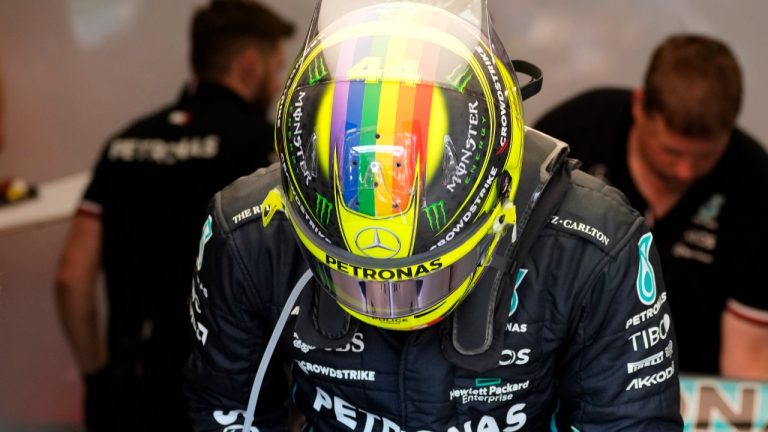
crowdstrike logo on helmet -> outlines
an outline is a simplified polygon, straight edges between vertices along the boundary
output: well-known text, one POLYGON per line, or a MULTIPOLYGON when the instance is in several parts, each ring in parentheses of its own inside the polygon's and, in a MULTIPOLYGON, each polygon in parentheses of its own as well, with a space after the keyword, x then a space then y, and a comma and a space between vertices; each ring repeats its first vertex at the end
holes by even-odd
POLYGON ((509 133, 508 129, 509 121, 507 110, 507 97, 508 95, 506 87, 499 78, 499 75, 495 66, 493 56, 488 54, 480 45, 474 48, 478 54, 482 59, 487 69, 493 83, 494 88, 496 92, 496 101, 498 102, 500 111, 498 119, 499 118, 501 125, 499 138, 498 142, 500 146, 504 146, 507 144, 509 133))

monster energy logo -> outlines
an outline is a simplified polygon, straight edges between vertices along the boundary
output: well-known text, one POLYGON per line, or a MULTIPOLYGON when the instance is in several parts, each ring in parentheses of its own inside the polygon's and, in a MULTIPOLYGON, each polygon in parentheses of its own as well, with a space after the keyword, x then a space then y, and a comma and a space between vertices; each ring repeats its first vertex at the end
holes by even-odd
POLYGON ((327 271, 327 267, 323 266, 320 261, 316 261, 315 264, 316 269, 313 273, 320 281, 322 285, 328 289, 330 289, 332 294, 335 294, 335 285, 331 279, 327 271))
POLYGON ((313 62, 309 69, 309 85, 313 85, 319 82, 322 78, 326 77, 329 73, 326 67, 322 58, 316 58, 313 62))
POLYGON ((464 90, 473 75, 470 66, 466 66, 462 71, 460 65, 455 68, 452 71, 448 76, 449 82, 456 88, 459 93, 463 93, 464 90))
POLYGON ((425 213, 428 219, 431 230, 436 231, 446 224, 446 218, 444 201, 442 200, 426 206, 422 209, 425 213), (442 223, 441 225, 440 217, 442 214, 442 223))
POLYGON ((316 203, 315 214, 319 219, 322 224, 328 224, 330 220, 331 214, 333 210, 333 204, 329 200, 318 193, 316 203))

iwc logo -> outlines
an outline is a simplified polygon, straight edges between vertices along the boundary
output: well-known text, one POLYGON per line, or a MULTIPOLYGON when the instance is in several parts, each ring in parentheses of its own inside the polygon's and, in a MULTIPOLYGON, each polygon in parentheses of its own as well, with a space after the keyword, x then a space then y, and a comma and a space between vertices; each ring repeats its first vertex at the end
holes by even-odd
POLYGON ((379 227, 371 227, 360 231, 355 238, 355 243, 359 250, 365 255, 372 258, 382 259, 386 259, 394 257, 400 251, 401 243, 398 237, 391 231, 387 229, 379 227))

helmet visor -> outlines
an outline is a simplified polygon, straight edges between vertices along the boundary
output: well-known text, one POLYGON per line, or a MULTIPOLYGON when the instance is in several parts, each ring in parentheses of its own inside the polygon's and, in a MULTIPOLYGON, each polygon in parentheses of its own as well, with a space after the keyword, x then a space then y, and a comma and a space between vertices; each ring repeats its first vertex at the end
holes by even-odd
POLYGON ((434 271, 424 266, 424 272, 432 271, 422 276, 404 280, 397 280, 400 269, 370 269, 339 262, 333 262, 329 265, 321 262, 310 253, 305 254, 309 260, 315 275, 340 304, 353 311, 364 315, 379 318, 395 318, 415 315, 431 309, 448 298, 483 268, 480 264, 480 254, 473 252, 446 267, 434 271), (332 266, 343 269, 343 271, 336 270, 332 266))

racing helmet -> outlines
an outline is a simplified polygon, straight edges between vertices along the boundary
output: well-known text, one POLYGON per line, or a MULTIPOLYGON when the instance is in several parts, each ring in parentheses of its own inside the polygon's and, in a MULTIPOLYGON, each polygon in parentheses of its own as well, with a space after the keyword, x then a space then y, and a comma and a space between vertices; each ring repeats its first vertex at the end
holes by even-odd
POLYGON ((512 201, 520 178, 524 130, 520 93, 512 65, 490 24, 486 0, 383 1, 379 0, 319 0, 304 48, 293 67, 277 109, 275 145, 282 169, 281 206, 291 223, 315 279, 348 313, 364 322, 386 329, 411 330, 434 324, 450 313, 469 293, 485 271, 502 234, 516 221, 512 201))

